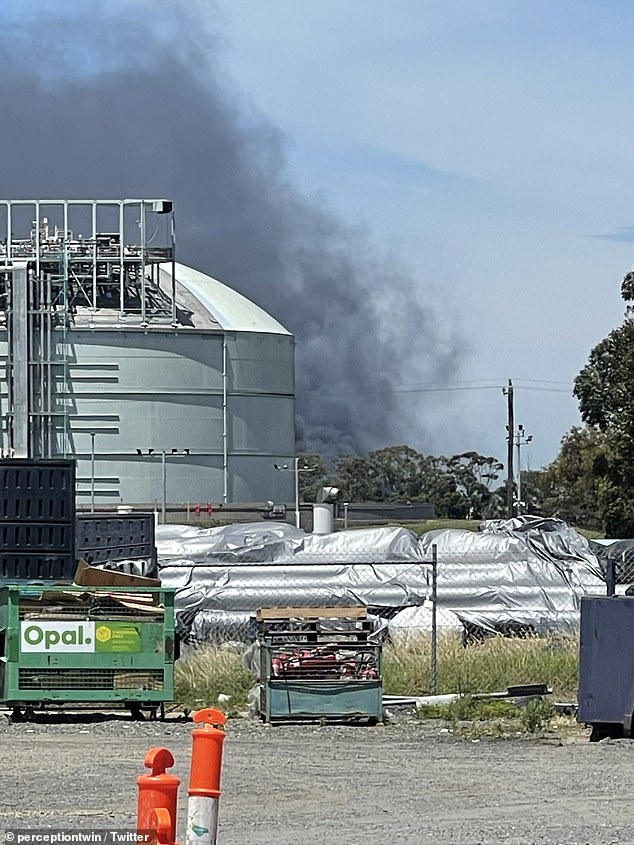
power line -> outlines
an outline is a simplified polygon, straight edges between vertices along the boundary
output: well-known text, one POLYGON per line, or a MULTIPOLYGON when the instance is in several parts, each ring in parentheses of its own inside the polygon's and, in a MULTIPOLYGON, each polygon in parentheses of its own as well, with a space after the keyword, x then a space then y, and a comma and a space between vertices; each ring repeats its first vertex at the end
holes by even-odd
POLYGON ((517 382, 527 382, 541 384, 549 384, 570 385, 569 381, 554 380, 540 379, 524 379, 520 378, 515 380, 517 382))
MULTIPOLYGON (((340 392, 322 393, 318 394, 323 397, 362 396, 397 394, 417 394, 435 392, 450 392, 480 390, 499 390, 504 386, 499 383, 493 384, 434 385, 434 383, 424 386, 408 388, 397 388, 377 390, 346 391, 340 392)), ((522 385, 521 391, 545 392, 562 393, 572 395, 572 385, 567 389, 562 388, 522 385)), ((547 384, 565 384, 565 382, 543 382, 547 384)))
POLYGON ((565 393, 572 396, 572 387, 568 389, 558 388, 532 387, 524 386, 522 388, 523 391, 544 392, 565 393))

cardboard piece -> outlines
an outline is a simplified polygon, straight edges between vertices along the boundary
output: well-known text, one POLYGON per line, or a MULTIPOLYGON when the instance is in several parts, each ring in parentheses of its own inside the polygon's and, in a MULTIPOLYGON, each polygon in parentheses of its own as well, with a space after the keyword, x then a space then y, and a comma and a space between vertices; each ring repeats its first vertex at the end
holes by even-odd
POLYGON ((161 581, 157 579, 102 569, 91 565, 82 559, 78 563, 74 578, 75 586, 96 587, 161 587, 161 581))

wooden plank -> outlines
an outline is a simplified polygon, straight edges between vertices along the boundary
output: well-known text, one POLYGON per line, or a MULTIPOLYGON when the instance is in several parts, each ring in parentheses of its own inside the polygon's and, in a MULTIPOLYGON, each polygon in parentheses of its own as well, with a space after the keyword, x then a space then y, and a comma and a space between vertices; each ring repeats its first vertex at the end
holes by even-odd
POLYGON ((68 592, 64 591, 56 594, 58 598, 56 603, 60 604, 60 596, 62 601, 67 598, 70 607, 76 602, 81 602, 88 612, 89 608, 93 610, 100 605, 100 602, 107 602, 107 606, 103 608, 106 613, 116 612, 117 608, 125 608, 147 614, 163 614, 165 609, 157 604, 156 594, 146 594, 130 592, 111 592, 103 588, 86 593, 68 592))
POLYGON ((259 608, 256 613, 256 617, 258 621, 279 619, 302 618, 316 619, 321 618, 334 618, 363 619, 367 618, 367 607, 363 606, 343 607, 338 606, 334 607, 273 607, 259 608))
MULTIPOLYGON (((111 593, 100 591, 92 595, 97 598, 96 604, 99 605, 99 599, 107 598, 114 605, 120 605, 126 608, 137 611, 140 613, 159 614, 164 614, 164 609, 156 603, 154 596, 150 596, 150 601, 145 600, 147 597, 138 596, 132 593, 111 593)), ((110 608, 106 608, 106 613, 110 612, 110 608)))

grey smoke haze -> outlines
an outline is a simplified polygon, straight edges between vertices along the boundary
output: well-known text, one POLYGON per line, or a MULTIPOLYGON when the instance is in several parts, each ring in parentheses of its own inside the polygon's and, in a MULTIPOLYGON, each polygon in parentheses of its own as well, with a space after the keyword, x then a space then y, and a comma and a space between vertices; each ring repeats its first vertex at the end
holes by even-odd
POLYGON ((2 116, 0 196, 8 198, 165 196, 175 200, 179 259, 217 277, 257 302, 296 335, 298 448, 326 453, 362 451, 404 441, 421 449, 433 442, 420 397, 389 392, 398 384, 451 381, 457 368, 457 346, 432 312, 421 303, 423 292, 402 269, 374 251, 366 235, 311 203, 291 183, 285 169, 284 136, 266 118, 256 113, 223 77, 212 36, 201 32, 191 3, 93 3, 85 4, 52 3, 49 14, 26 25, 4 20, 0 55, 3 71, 0 102, 2 116))

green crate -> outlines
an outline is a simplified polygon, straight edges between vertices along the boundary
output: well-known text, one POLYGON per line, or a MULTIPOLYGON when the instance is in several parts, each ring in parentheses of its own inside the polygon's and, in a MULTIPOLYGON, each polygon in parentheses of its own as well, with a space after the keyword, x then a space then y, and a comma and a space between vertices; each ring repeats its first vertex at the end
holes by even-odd
POLYGON ((153 706, 173 699, 174 629, 174 590, 158 587, 135 588, 55 586, 21 584, 0 586, 0 702, 12 707, 44 705, 48 703, 118 703, 133 706, 153 706), (152 613, 138 608, 152 603, 156 610, 152 613))
POLYGON ((301 642, 296 639, 279 642, 275 634, 260 642, 261 680, 260 717, 267 722, 303 720, 365 720, 374 724, 382 719, 382 702, 381 645, 345 640, 317 643, 301 642))
POLYGON ((382 719, 382 684, 378 681, 361 681, 357 680, 343 681, 297 680, 293 681, 269 680, 266 685, 263 717, 266 722, 304 720, 340 720, 344 721, 360 719, 375 723, 382 719))

